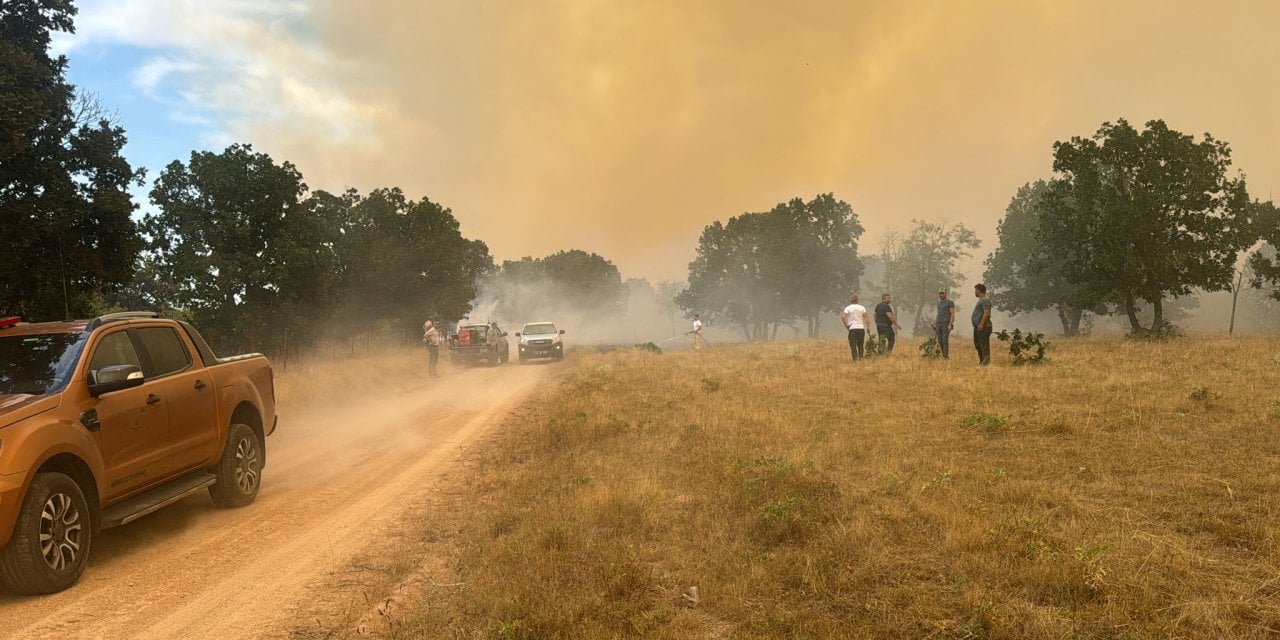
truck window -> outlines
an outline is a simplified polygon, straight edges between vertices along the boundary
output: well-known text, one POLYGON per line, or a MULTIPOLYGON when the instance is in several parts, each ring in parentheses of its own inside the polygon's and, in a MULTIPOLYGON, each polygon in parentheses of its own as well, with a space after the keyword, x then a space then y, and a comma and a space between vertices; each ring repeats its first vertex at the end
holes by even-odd
POLYGON ((142 367, 141 361, 126 331, 119 331, 106 336, 99 342, 89 363, 88 379, 90 384, 96 383, 96 371, 108 366, 121 365, 132 365, 142 367))
POLYGON ((175 330, 168 327, 149 327, 136 329, 137 334, 155 370, 150 377, 159 377, 179 372, 190 366, 191 362, 190 354, 175 330))
POLYGON ((82 333, 61 333, 56 334, 0 336, 0 395, 13 394, 23 394, 40 395, 58 392, 65 386, 74 372, 86 340, 86 335, 82 333))

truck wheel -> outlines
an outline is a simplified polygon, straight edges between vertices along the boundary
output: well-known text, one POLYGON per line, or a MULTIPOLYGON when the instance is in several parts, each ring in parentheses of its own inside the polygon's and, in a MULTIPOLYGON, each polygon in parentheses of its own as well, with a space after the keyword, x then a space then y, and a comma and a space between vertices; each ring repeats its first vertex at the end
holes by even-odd
POLYGON ((80 486, 70 477, 62 473, 46 472, 35 476, 22 503, 12 538, 0 552, 0 581, 12 591, 24 595, 48 594, 64 590, 76 583, 85 570, 92 540, 91 514, 80 486))
POLYGON ((220 507, 239 507, 252 503, 259 491, 263 461, 260 442, 252 429, 245 424, 231 424, 226 447, 220 460, 214 469, 217 481, 208 489, 213 502, 220 507))

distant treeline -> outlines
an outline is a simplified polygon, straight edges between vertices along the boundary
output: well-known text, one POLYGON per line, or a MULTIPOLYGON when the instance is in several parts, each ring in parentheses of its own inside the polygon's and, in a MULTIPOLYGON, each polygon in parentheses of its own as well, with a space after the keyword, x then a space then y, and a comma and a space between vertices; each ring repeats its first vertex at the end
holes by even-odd
MULTIPOLYGON (((783 325, 815 337, 827 316, 859 288, 870 303, 886 290, 920 323, 939 287, 956 288, 964 279, 956 267, 980 246, 975 233, 963 225, 913 221, 905 231, 888 233, 880 254, 859 257, 862 227, 852 206, 828 193, 711 223, 702 232, 686 283, 624 282, 612 261, 578 249, 496 264, 483 241, 465 238, 451 210, 426 198, 414 200, 395 188, 335 194, 308 188, 297 168, 239 143, 219 152, 196 152, 163 168, 150 189, 151 212, 136 221, 131 187, 143 185, 146 177, 123 158, 125 132, 95 100, 78 93, 66 80, 67 59, 48 55, 51 32, 71 32, 75 8, 64 2, 16 0, 0 9, 0 147, 0 313, 40 320, 85 317, 113 309, 154 309, 193 319, 223 348, 295 351, 308 347, 334 327, 380 328, 409 338, 426 317, 452 322, 469 315, 477 298, 492 301, 485 313, 506 318, 529 318, 567 308, 608 321, 626 314, 627 299, 641 290, 674 328, 676 316, 694 314, 739 327, 747 339, 771 339, 783 325)), ((1164 331, 1166 303, 1194 291, 1258 290, 1280 301, 1280 218, 1273 203, 1250 201, 1243 176, 1231 174, 1229 146, 1206 133, 1199 142, 1154 120, 1140 131, 1123 120, 1105 124, 1093 136, 1055 143, 1051 178, 1019 188, 999 226, 999 246, 987 259, 986 278, 999 308, 1016 313, 1053 309, 1067 335, 1078 332, 1085 314, 1124 314, 1134 332, 1164 331), (1138 317, 1144 307, 1155 311, 1149 323, 1138 317)))

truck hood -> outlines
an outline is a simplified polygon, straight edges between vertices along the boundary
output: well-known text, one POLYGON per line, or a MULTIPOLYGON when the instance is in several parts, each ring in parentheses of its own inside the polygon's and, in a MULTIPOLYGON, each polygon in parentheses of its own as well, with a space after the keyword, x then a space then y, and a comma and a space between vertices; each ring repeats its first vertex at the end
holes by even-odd
POLYGON ((526 343, 537 340, 549 340, 552 342, 559 342, 562 337, 558 332, 553 334, 538 334, 528 335, 522 334, 519 340, 523 343, 526 343))
POLYGON ((25 394, 0 394, 0 427, 6 427, 22 420, 57 407, 60 403, 61 395, 59 394, 44 396, 25 394))

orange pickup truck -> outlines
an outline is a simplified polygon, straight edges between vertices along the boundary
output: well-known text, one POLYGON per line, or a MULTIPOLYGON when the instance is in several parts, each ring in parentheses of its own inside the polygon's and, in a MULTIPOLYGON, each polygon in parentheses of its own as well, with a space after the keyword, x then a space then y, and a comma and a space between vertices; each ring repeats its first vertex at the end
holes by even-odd
POLYGON ((161 318, 153 313, 132 312, 107 315, 86 321, 30 324, 0 319, 0 584, 19 594, 53 593, 74 585, 85 569, 94 535, 104 528, 122 525, 206 488, 218 506, 243 506, 256 499, 265 462, 265 439, 276 427, 273 372, 267 359, 259 353, 219 359, 190 324, 161 318))

